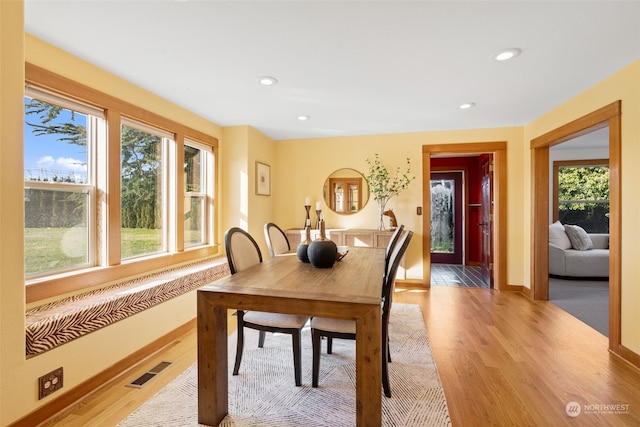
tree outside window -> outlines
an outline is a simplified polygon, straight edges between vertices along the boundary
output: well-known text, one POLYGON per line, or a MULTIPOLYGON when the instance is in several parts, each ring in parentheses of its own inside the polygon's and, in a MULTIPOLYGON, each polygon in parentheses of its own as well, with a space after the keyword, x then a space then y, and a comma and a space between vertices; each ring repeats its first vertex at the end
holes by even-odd
POLYGON ((98 121, 103 122, 102 112, 74 103, 32 90, 27 90, 28 95, 24 99, 25 122, 24 127, 25 142, 24 169, 25 261, 25 275, 35 277, 56 271, 64 271, 94 265, 93 236, 89 229, 92 221, 94 186, 89 153, 94 145, 98 121), (42 95, 47 101, 35 98, 42 95))
POLYGON ((208 240, 207 236, 208 232, 207 221, 208 217, 207 213, 208 209, 207 204, 207 171, 210 169, 206 166, 211 163, 212 151, 205 146, 192 141, 186 141, 184 145, 184 195, 184 215, 183 219, 184 235, 184 247, 191 247, 206 244, 208 240))
POLYGON ((139 128, 133 122, 121 126, 121 247, 123 259, 157 253, 165 250, 163 227, 163 204, 165 199, 164 195, 163 174, 163 137, 139 128))
POLYGON ((564 224, 574 224, 580 226, 590 233, 609 233, 609 168, 607 159, 599 159, 595 160, 567 161, 554 161, 554 221, 558 220, 564 224))

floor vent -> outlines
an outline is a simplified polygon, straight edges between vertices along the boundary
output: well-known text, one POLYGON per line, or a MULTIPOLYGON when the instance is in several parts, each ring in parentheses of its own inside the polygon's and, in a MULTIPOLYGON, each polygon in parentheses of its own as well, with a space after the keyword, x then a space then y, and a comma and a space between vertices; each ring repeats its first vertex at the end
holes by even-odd
POLYGON ((172 364, 174 362, 169 362, 163 361, 158 364, 142 375, 127 385, 128 387, 141 388, 150 380, 160 373, 172 364))

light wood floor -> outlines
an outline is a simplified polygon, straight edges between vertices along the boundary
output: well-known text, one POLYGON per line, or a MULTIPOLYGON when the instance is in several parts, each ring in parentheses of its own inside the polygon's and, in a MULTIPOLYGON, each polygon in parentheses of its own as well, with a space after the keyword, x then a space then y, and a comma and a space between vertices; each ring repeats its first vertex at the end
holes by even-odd
MULTIPOLYGON (((395 301, 420 304, 424 315, 434 358, 446 396, 453 426, 561 426, 565 425, 598 426, 640 426, 640 371, 609 354, 605 337, 551 303, 530 301, 518 293, 454 287, 434 287, 430 291, 397 289, 395 301), (576 401, 583 411, 575 419, 566 414, 566 405, 576 401), (623 413, 608 413, 615 404, 623 413)), ((62 416, 43 425, 49 426, 114 426, 196 360, 196 336, 194 330, 143 364, 136 372, 115 380, 62 416), (163 360, 176 362, 140 390, 124 386, 163 360)))

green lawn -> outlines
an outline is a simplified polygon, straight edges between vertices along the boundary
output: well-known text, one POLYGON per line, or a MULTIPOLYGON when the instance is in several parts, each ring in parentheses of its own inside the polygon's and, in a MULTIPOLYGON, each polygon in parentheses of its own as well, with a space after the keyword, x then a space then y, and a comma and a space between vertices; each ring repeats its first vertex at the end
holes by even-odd
MULTIPOLYGON (((87 243, 85 237, 85 228, 25 228, 25 271, 27 275, 35 273, 69 268, 87 263, 85 256, 87 250, 87 243)), ((122 229, 122 259, 159 252, 162 247, 161 230, 152 229, 122 229)))
POLYGON ((121 229, 121 257, 124 259, 136 256, 160 252, 162 249, 162 235, 160 229, 121 229))

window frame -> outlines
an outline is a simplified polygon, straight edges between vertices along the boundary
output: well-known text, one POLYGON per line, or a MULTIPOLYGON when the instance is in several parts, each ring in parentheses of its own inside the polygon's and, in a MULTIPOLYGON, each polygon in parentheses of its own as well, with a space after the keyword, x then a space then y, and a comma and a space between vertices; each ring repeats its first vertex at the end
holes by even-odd
MULTIPOLYGON (((193 140, 186 138, 181 146, 181 151, 184 155, 185 148, 186 146, 200 150, 202 156, 202 164, 200 176, 200 192, 187 191, 185 182, 181 183, 184 190, 182 206, 184 212, 184 205, 186 197, 195 195, 203 200, 202 225, 203 229, 201 233, 203 236, 203 241, 192 244, 187 244, 185 236, 182 236, 180 247, 186 250, 209 244, 213 238, 212 205, 213 195, 211 183, 215 182, 213 175, 211 165, 215 163, 215 155, 211 147, 193 140)), ((178 217, 179 227, 181 227, 184 234, 184 215, 178 217)), ((184 177, 184 171, 181 167, 179 174, 184 177)), ((184 165, 184 157, 180 164, 184 165)))
MULTIPOLYGON (((126 127, 140 131, 159 138, 159 149, 160 165, 158 169, 161 174, 156 184, 159 190, 161 199, 159 208, 160 212, 161 234, 162 241, 158 250, 153 252, 133 255, 126 258, 122 256, 122 245, 121 248, 121 261, 124 263, 134 261, 139 258, 150 257, 171 251, 169 243, 172 239, 169 235, 172 229, 170 226, 171 222, 169 213, 171 210, 172 196, 169 191, 169 183, 172 179, 172 171, 170 165, 178 160, 174 156, 169 154, 175 150, 170 150, 171 145, 176 144, 174 135, 155 127, 144 124, 136 120, 125 117, 121 117, 120 124, 120 129, 126 127)), ((122 165, 120 161, 120 167, 121 177, 123 176, 122 165)), ((122 201, 120 198, 120 205, 122 210, 122 201)), ((120 194, 122 194, 122 179, 121 182, 121 190, 120 194)))
MULTIPOLYGON (((30 63, 25 63, 25 84, 30 85, 62 97, 103 110, 106 118, 107 144, 97 148, 97 156, 106 156, 109 160, 106 170, 98 171, 96 179, 97 191, 95 220, 97 245, 96 266, 84 269, 36 278, 25 282, 27 303, 81 290, 137 275, 142 271, 157 271, 188 262, 219 255, 220 247, 214 238, 215 222, 215 211, 213 201, 216 197, 217 187, 215 178, 218 174, 217 160, 218 146, 217 138, 195 129, 52 72, 30 63), (175 244, 176 236, 170 239, 167 252, 141 258, 129 259, 123 262, 120 256, 120 143, 120 126, 122 117, 130 119, 173 134, 175 143, 171 144, 180 154, 185 138, 212 148, 213 160, 210 170, 212 179, 209 206, 209 243, 184 250, 183 244, 175 244)), ((168 217, 175 219, 182 210, 181 206, 184 199, 183 185, 175 185, 167 194, 174 202, 168 217)), ((168 166, 175 172, 182 159, 178 153, 168 166)), ((177 243, 182 241, 182 234, 178 231, 177 243)), ((177 173, 177 184, 183 180, 177 173)))
POLYGON ((68 110, 86 116, 86 156, 87 166, 85 183, 62 182, 31 180, 24 178, 24 191, 35 190, 83 193, 87 195, 87 203, 85 217, 85 222, 87 230, 87 246, 86 261, 80 264, 29 274, 24 274, 28 281, 59 274, 63 274, 93 267, 97 264, 96 247, 97 235, 88 231, 96 228, 96 155, 96 146, 103 142, 101 132, 105 133, 106 118, 103 110, 87 104, 70 99, 32 85, 25 85, 25 93, 23 97, 51 104, 68 110))

